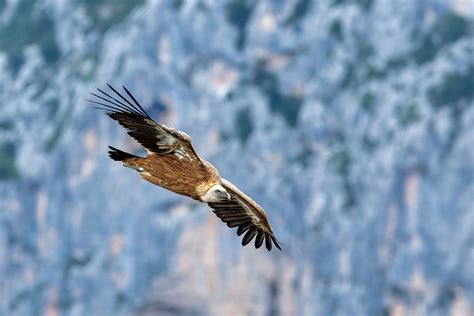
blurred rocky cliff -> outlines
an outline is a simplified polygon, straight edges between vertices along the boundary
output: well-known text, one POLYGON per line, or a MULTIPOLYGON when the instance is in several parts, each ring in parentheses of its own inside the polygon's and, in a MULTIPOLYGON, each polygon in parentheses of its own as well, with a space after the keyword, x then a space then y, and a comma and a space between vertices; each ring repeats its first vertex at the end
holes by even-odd
POLYGON ((188 1, 0 0, 0 315, 469 315, 474 313, 474 86, 473 3, 468 0, 392 0, 188 1), (127 86, 156 120, 189 133, 199 153, 214 164, 226 178, 257 200, 266 210, 277 235, 284 245, 282 252, 240 247, 240 239, 211 213, 208 207, 143 182, 134 172, 107 158, 107 144, 139 153, 140 149, 122 128, 84 101, 96 87, 102 88, 108 83, 127 86))

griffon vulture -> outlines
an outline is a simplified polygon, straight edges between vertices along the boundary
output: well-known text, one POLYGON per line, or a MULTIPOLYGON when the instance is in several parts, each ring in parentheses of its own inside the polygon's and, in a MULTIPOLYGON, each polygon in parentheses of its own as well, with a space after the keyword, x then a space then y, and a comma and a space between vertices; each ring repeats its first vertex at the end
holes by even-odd
POLYGON ((275 237, 264 211, 258 204, 226 179, 220 177, 219 173, 213 165, 199 156, 192 145, 190 136, 182 132, 158 123, 151 118, 128 90, 123 87, 129 98, 125 97, 110 85, 108 85, 112 92, 107 93, 98 88, 98 93, 91 93, 96 99, 87 101, 97 104, 97 108, 104 110, 108 116, 127 129, 128 134, 144 147, 147 152, 147 157, 139 157, 110 146, 109 155, 111 159, 122 162, 125 167, 129 167, 137 171, 142 178, 154 184, 174 192, 208 204, 217 216, 230 227, 238 227, 237 232, 239 236, 245 233, 241 245, 246 246, 255 236, 255 247, 259 248, 265 240, 265 247, 270 251, 273 243, 281 251, 281 246, 275 237))

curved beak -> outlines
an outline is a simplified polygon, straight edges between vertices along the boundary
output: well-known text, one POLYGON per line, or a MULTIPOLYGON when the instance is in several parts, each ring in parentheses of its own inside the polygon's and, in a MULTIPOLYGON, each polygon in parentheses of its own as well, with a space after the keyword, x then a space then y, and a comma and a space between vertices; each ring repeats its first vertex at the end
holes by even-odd
POLYGON ((219 198, 224 201, 230 201, 231 199, 231 197, 229 193, 225 192, 219 192, 219 198))

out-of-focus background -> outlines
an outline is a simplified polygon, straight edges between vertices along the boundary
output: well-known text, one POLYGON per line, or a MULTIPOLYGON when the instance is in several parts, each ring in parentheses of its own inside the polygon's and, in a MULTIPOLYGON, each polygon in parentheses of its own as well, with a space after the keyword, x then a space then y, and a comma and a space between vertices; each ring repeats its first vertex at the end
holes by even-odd
POLYGON ((0 315, 474 315, 474 86, 473 37, 474 3, 469 0, 390 0, 190 1, 0 0, 0 315), (121 127, 84 101, 96 87, 105 88, 107 82, 117 86, 126 85, 155 119, 190 134, 199 153, 214 164, 222 174, 259 202, 266 209, 275 232, 284 245, 282 252, 240 246, 240 239, 203 205, 153 186, 107 157, 107 144, 138 153, 140 149, 121 127))

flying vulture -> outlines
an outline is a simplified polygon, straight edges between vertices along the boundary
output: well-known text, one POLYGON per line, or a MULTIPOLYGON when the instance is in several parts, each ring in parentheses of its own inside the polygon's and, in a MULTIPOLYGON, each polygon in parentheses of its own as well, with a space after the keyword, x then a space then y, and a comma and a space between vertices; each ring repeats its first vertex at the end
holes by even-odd
POLYGON ((90 93, 96 98, 87 101, 97 104, 96 108, 105 110, 107 115, 125 128, 130 136, 143 146, 147 153, 147 157, 139 157, 110 146, 109 155, 111 159, 122 162, 124 166, 136 170, 142 178, 154 184, 174 192, 208 204, 216 215, 229 227, 238 227, 237 232, 239 236, 245 233, 241 245, 246 246, 255 236, 255 247, 259 248, 264 243, 269 252, 272 248, 272 244, 281 250, 280 243, 276 238, 268 221, 264 210, 252 199, 227 180, 220 177, 219 173, 213 165, 199 156, 193 147, 190 136, 182 132, 158 123, 151 118, 125 86, 123 88, 128 98, 108 84, 111 92, 107 93, 100 89, 95 93, 90 93))

